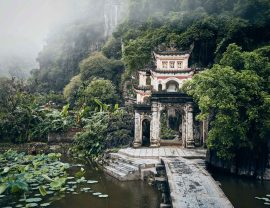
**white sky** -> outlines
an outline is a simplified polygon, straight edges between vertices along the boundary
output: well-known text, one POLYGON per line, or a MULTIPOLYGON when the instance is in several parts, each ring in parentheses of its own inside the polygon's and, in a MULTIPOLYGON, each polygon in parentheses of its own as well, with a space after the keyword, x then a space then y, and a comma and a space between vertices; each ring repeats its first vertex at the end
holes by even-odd
POLYGON ((73 19, 83 12, 84 4, 86 4, 87 0, 0 0, 0 57, 14 53, 16 54, 21 53, 37 54, 37 52, 41 50, 50 29, 60 23, 63 23, 73 19))

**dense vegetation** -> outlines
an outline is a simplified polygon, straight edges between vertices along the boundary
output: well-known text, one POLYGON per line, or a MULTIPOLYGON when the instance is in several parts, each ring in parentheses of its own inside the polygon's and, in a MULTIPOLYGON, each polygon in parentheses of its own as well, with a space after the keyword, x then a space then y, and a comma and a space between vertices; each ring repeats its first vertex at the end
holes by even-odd
POLYGON ((270 132, 270 87, 269 82, 270 72, 269 47, 265 47, 251 52, 242 52, 240 47, 234 44, 230 44, 219 63, 199 74, 194 76, 193 80, 187 83, 185 87, 188 93, 194 97, 198 104, 201 112, 198 116, 199 120, 210 119, 210 130, 207 142, 208 149, 216 151, 220 158, 228 160, 235 159, 242 160, 243 155, 251 161, 255 159, 257 168, 265 165, 265 161, 267 154, 267 149, 270 132))
MULTIPOLYGON (((218 156, 226 160, 237 158, 244 153, 254 156, 257 163, 263 162, 262 158, 266 153, 266 146, 269 135, 269 73, 270 1, 263 0, 128 0, 129 13, 110 38, 104 37, 104 22, 94 21, 103 18, 101 13, 95 12, 91 13, 92 21, 87 17, 76 22, 62 27, 48 38, 47 44, 38 56, 40 68, 32 71, 32 75, 29 81, 25 83, 14 79, 0 79, 0 141, 5 139, 15 142, 24 142, 44 139, 50 131, 65 131, 71 128, 83 128, 83 132, 77 135, 74 152, 81 152, 92 156, 98 154, 111 147, 129 144, 132 139, 132 112, 126 112, 116 104, 123 104, 123 87, 126 81, 130 81, 138 69, 152 65, 152 51, 159 46, 176 47, 182 50, 190 50, 192 53, 190 67, 210 68, 195 77, 193 81, 187 84, 185 90, 196 100, 201 111, 199 119, 210 118, 210 131, 208 143, 208 148, 216 151, 218 156)), ((103 0, 95 3, 96 7, 102 10, 103 0)), ((164 132, 164 134, 171 136, 171 132, 164 132)))

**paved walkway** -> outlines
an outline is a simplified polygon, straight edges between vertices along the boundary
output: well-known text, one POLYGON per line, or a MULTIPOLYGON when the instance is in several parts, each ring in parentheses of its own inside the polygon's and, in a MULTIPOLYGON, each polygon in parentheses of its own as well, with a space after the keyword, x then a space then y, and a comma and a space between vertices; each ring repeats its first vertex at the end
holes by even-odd
POLYGON ((161 147, 157 148, 141 148, 137 149, 131 148, 120 149, 119 152, 120 153, 127 156, 137 158, 144 158, 159 159, 162 157, 180 157, 192 159, 193 158, 199 158, 204 159, 206 156, 206 150, 204 149, 186 149, 179 147, 161 147))
POLYGON ((180 157, 178 158, 161 158, 165 165, 167 176, 171 194, 172 203, 172 207, 177 208, 232 208, 232 205, 223 192, 208 172, 195 163, 190 160, 185 159, 180 157))

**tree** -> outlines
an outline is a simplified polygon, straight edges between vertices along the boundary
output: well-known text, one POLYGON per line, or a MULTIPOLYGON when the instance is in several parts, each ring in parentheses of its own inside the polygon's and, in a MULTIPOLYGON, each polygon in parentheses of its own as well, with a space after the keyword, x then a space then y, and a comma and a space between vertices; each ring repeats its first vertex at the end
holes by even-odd
POLYGON ((81 77, 82 81, 88 81, 96 77, 103 78, 109 80, 111 80, 115 86, 119 87, 121 79, 121 75, 123 71, 124 68, 122 62, 113 59, 109 59, 105 57, 102 53, 93 53, 95 54, 91 55, 85 59, 80 63, 81 77))
POLYGON ((75 76, 70 80, 69 84, 65 86, 64 91, 64 95, 65 99, 66 99, 72 104, 74 104, 76 100, 77 98, 78 100, 78 91, 80 87, 82 84, 81 78, 80 74, 76 76, 75 76))
POLYGON ((230 45, 221 60, 221 65, 215 65, 211 68, 197 75, 189 82, 185 84, 184 88, 188 94, 192 96, 198 104, 201 111, 198 118, 202 120, 210 117, 210 129, 207 144, 208 148, 217 152, 218 156, 223 159, 236 159, 243 154, 243 151, 255 160, 257 165, 261 167, 265 165, 264 160, 267 154, 267 144, 270 133, 270 88, 268 82, 270 74, 270 64, 269 59, 260 55, 255 52, 242 52, 238 46, 234 45, 230 45), (234 56, 237 56, 241 64, 240 66, 234 56))
POLYGON ((89 84, 84 91, 83 95, 86 102, 89 105, 95 106, 95 99, 97 99, 103 103, 108 104, 113 104, 117 103, 118 99, 117 93, 116 92, 116 88, 110 80, 98 79, 93 79, 89 84))

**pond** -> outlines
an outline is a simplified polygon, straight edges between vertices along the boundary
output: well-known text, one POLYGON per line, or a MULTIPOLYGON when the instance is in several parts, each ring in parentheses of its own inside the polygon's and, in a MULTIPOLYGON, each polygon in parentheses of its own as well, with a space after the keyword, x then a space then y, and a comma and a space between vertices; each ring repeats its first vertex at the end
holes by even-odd
POLYGON ((66 194, 65 198, 62 199, 53 203, 50 207, 55 208, 73 208, 75 207, 86 208, 90 207, 101 208, 156 208, 160 207, 161 200, 161 196, 158 190, 154 187, 149 185, 145 182, 139 181, 121 182, 106 174, 102 170, 98 169, 93 165, 89 165, 84 167, 86 171, 85 178, 98 181, 100 182, 91 185, 91 189, 97 192, 99 192, 110 195, 108 198, 99 198, 94 196, 90 193, 81 193, 77 195, 71 194, 66 194))
POLYGON ((262 181, 250 178, 242 177, 233 175, 228 173, 224 173, 220 171, 216 170, 211 170, 211 173, 215 180, 220 182, 222 190, 231 202, 235 208, 261 208, 270 207, 270 195, 266 196, 270 193, 270 181, 262 181), (265 198, 260 200, 254 197, 265 198))
MULTIPOLYGON (((49 194, 48 187, 47 189, 48 195, 42 198, 38 190, 34 190, 28 197, 27 195, 28 200, 35 200, 39 199, 41 201, 32 201, 35 203, 28 203, 26 207, 37 207, 41 206, 55 208, 72 208, 76 207, 85 208, 91 207, 100 208, 156 208, 160 207, 161 199, 161 193, 154 187, 149 185, 145 182, 139 181, 122 182, 117 180, 106 174, 94 164, 78 162, 77 160, 72 161, 72 160, 63 158, 62 161, 69 163, 71 168, 68 170, 69 176, 74 176, 82 167, 85 171, 84 176, 86 182, 80 183, 74 181, 74 177, 68 177, 70 178, 67 182, 66 187, 68 187, 64 192, 53 192, 49 194)), ((25 204, 23 195, 9 195, 3 198, 0 197, 0 208, 9 207, 24 207, 25 204)))

